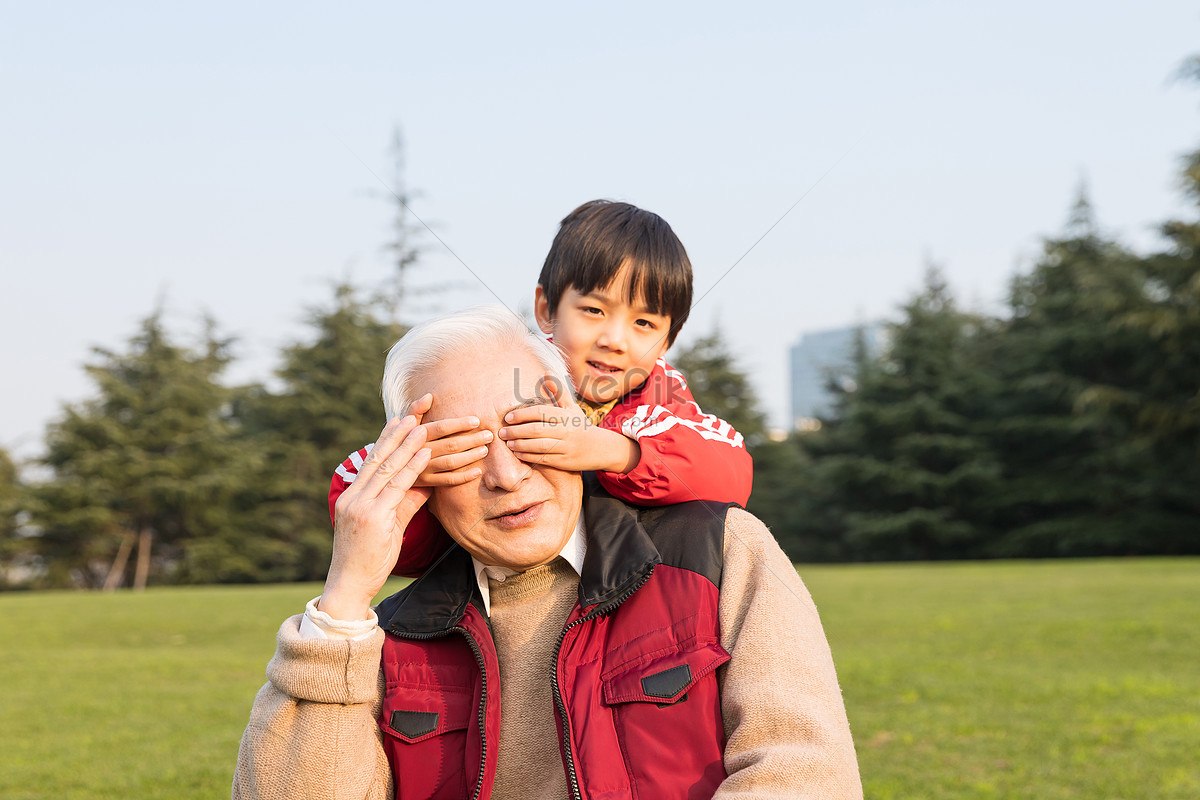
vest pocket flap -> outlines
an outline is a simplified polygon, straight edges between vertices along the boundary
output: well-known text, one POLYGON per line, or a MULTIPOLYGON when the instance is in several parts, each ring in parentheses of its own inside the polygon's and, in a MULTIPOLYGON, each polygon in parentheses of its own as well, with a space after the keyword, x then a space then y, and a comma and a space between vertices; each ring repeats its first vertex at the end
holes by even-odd
POLYGON ((694 684, 728 661, 730 656, 717 641, 704 644, 693 644, 618 668, 602 679, 604 701, 610 705, 631 702, 650 702, 658 704, 669 704, 683 697, 694 684))
POLYGON ((465 692, 450 692, 442 694, 421 687, 399 686, 389 686, 379 720, 380 727, 386 733, 406 742, 415 743, 451 731, 462 730, 468 727, 472 711, 470 694, 465 692))

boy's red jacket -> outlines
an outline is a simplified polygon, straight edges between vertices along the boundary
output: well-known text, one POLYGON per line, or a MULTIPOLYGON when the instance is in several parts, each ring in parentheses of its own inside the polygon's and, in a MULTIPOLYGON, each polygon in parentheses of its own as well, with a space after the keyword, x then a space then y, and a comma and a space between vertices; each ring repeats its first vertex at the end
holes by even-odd
MULTIPOLYGON (((629 503, 652 506, 697 500, 736 503, 745 507, 752 489, 753 464, 742 437, 728 422, 701 411, 688 389, 684 376, 660 358, 644 383, 624 396, 601 421, 599 425, 638 441, 642 454, 638 463, 629 473, 596 472, 601 485, 612 495, 629 503)), ((434 517, 423 507, 413 518, 406 531, 400 557, 392 573, 411 577, 422 573, 446 547, 450 540, 434 517)), ((330 483, 329 506, 332 520, 336 500, 354 480, 372 444, 350 455, 336 470, 330 483)))

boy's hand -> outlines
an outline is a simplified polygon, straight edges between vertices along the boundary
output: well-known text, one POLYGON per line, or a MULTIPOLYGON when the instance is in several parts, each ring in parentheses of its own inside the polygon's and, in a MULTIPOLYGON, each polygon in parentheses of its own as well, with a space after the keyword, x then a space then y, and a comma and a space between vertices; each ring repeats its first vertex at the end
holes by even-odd
MULTIPOLYGON (((482 468, 476 463, 487 455, 487 446, 494 438, 490 430, 478 430, 481 421, 474 416, 441 420, 423 425, 427 436, 426 446, 431 450, 430 462, 417 478, 415 486, 422 487, 452 486, 466 483, 482 476, 482 468)), ((405 413, 415 416, 419 421, 430 409, 433 402, 433 394, 426 394, 411 404, 405 413)))
MULTIPOLYGON (((550 397, 553 403, 516 409, 504 417, 505 426, 499 430, 499 436, 516 456, 526 463, 547 465, 555 468, 574 471, 599 470, 624 473, 636 466, 640 457, 640 448, 636 442, 619 433, 592 425, 571 396, 564 394, 550 397)), ((546 381, 552 395, 556 394, 557 381, 546 381)))

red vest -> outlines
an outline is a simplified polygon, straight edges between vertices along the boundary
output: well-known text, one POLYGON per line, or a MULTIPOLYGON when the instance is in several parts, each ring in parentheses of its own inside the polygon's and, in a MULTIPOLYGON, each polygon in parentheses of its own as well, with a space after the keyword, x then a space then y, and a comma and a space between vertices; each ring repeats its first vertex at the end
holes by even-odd
MULTIPOLYGON (((578 800, 637 798, 709 798, 726 775, 723 765, 724 731, 716 670, 730 658, 720 643, 718 608, 726 504, 699 502, 642 510, 609 497, 588 475, 584 503, 588 545, 577 601, 560 636, 554 682, 555 712, 568 785, 578 800)), ((468 555, 456 545, 419 580, 379 606, 380 625, 388 632, 382 654, 386 693, 379 722, 395 779, 397 798, 490 798, 495 773, 500 721, 499 664, 468 555)))

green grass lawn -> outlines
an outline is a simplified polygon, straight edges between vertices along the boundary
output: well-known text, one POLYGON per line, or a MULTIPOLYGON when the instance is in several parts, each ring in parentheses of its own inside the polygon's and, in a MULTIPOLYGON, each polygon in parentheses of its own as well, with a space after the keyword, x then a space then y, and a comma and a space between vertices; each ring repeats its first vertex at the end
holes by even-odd
MULTIPOLYGON (((1200 782, 1200 558, 1095 561, 800 567, 825 621, 845 695, 868 798, 1198 798, 1200 782)), ((0 595, 0 737, 0 798, 210 798, 227 796, 237 745, 273 646, 278 622, 320 591, 315 585, 162 589, 136 594, 49 593, 0 595)))
POLYGON ((1115 560, 801 567, 800 571, 819 606, 833 650, 855 738, 867 797, 882 800, 897 798, 1105 798, 1200 798, 1200 559, 1141 559, 1115 560))

